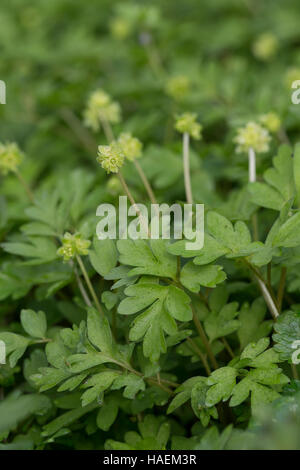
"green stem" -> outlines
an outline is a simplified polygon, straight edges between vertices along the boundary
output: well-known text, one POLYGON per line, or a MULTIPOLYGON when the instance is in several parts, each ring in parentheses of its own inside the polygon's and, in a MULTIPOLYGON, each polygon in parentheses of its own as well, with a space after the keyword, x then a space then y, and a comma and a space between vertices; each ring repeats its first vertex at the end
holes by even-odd
POLYGON ((80 256, 76 254, 76 258, 81 270, 88 288, 98 310, 101 315, 104 316, 104 313, 102 308, 100 304, 96 294, 92 285, 85 267, 83 262, 80 256))
POLYGON ((17 177, 22 185, 31 203, 34 203, 34 197, 33 193, 27 183, 24 179, 20 172, 17 170, 15 170, 15 173, 17 177))
POLYGON ((193 314, 193 320, 196 328, 205 348, 207 352, 209 358, 214 369, 216 369, 219 367, 215 357, 212 351, 211 346, 208 340, 204 330, 196 312, 192 304, 191 306, 193 314))
POLYGON ((205 356, 200 349, 199 349, 197 345, 193 340, 193 339, 188 337, 187 340, 191 347, 194 351, 199 357, 201 361, 202 362, 208 376, 211 374, 211 370, 207 360, 205 356))
POLYGON ((143 183, 150 200, 152 204, 157 204, 157 202, 154 193, 150 184, 143 170, 138 161, 134 160, 133 162, 141 179, 143 183))
POLYGON ((193 202, 192 190, 191 185, 190 172, 189 151, 189 134, 185 132, 183 135, 183 161, 184 175, 184 179, 186 198, 188 204, 192 204, 193 202))

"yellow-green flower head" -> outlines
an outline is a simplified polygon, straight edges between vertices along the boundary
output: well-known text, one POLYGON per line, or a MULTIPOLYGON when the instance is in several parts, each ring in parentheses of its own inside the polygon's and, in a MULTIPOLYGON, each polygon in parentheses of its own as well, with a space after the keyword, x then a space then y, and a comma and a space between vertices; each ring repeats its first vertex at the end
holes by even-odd
POLYGON ((143 144, 140 140, 134 137, 129 133, 123 133, 119 136, 118 141, 118 143, 122 149, 126 159, 130 160, 131 161, 135 160, 137 158, 141 157, 143 144))
POLYGON ((0 142, 0 171, 4 176, 10 172, 15 172, 22 161, 23 158, 23 154, 19 148, 17 144, 13 143, 1 144, 0 142))
POLYGON ((179 101, 183 100, 188 94, 190 89, 190 81, 188 77, 183 75, 179 75, 169 79, 166 83, 165 90, 167 94, 168 95, 174 99, 174 100, 179 101))
POLYGON ((288 88, 290 89, 294 81, 300 80, 300 67, 292 67, 288 69, 285 75, 285 83, 287 87, 288 88))
POLYGON ((187 112, 177 117, 175 125, 176 130, 180 132, 181 133, 187 133, 192 137, 197 140, 200 140, 202 136, 201 137, 202 126, 197 122, 196 121, 197 115, 194 113, 189 113, 187 112))
POLYGON ((124 162, 125 156, 121 146, 116 142, 114 142, 110 145, 100 145, 98 148, 98 155, 97 160, 101 165, 104 170, 108 173, 117 173, 122 166, 124 162))
POLYGON ((92 93, 87 103, 87 106, 84 112, 84 121, 87 126, 92 128, 94 131, 98 131, 101 126, 101 121, 104 119, 111 123, 116 123, 120 122, 121 116, 121 110, 120 106, 117 102, 113 102, 108 94, 104 90, 99 89, 92 93))
POLYGON ((279 130, 281 126, 281 121, 277 113, 273 112, 269 112, 269 113, 262 115, 259 119, 263 126, 268 129, 271 133, 277 133, 279 130))
POLYGON ((265 61, 267 61, 271 59, 276 53, 278 49, 279 43, 277 38, 274 34, 270 33, 262 33, 257 39, 254 43, 252 48, 254 56, 259 59, 265 61))
POLYGON ((121 17, 122 16, 117 16, 111 21, 110 26, 110 30, 112 35, 116 38, 120 40, 123 40, 127 38, 130 34, 132 30, 132 26, 130 22, 126 19, 121 17))
POLYGON ((91 242, 88 240, 83 239, 79 233, 73 235, 67 231, 63 237, 62 241, 62 245, 57 251, 58 256, 62 257, 64 261, 68 261, 73 258, 77 255, 87 255, 88 253, 91 242))
POLYGON ((270 135, 267 129, 258 124, 254 122, 250 122, 244 127, 238 129, 237 135, 234 139, 234 141, 237 145, 236 149, 237 153, 246 152, 251 148, 258 153, 266 153, 269 149, 269 143, 271 139, 270 135))

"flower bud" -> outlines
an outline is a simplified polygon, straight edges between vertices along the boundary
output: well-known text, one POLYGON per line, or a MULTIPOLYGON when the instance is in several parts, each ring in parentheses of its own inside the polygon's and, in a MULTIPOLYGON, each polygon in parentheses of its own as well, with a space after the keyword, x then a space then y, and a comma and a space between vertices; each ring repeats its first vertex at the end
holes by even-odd
POLYGON ((248 152, 251 147, 254 151, 258 153, 266 153, 269 149, 269 143, 271 139, 270 135, 267 129, 254 122, 250 122, 244 127, 238 129, 236 137, 235 136, 234 141, 237 145, 236 150, 237 153, 248 152))
POLYGON ((0 142, 0 171, 4 176, 10 172, 16 172, 23 158, 23 154, 19 148, 17 144, 13 143, 1 144, 0 142))
POLYGON ((97 160, 101 165, 104 170, 108 173, 117 173, 122 166, 124 162, 125 156, 123 151, 121 147, 117 142, 113 142, 111 145, 100 145, 98 148, 98 155, 97 160))
POLYGON ((201 137, 202 126, 198 123, 196 121, 197 115, 194 113, 183 113, 182 115, 178 116, 175 125, 176 130, 180 132, 181 133, 187 133, 192 137, 197 140, 200 140, 202 136, 201 137))
POLYGON ((62 245, 57 251, 58 256, 62 257, 64 261, 68 261, 73 258, 77 255, 88 255, 88 249, 91 243, 89 240, 82 239, 79 233, 73 235, 67 231, 63 237, 62 241, 62 245))
POLYGON ((143 148, 142 142, 138 139, 134 137, 129 133, 123 133, 119 136, 118 141, 118 143, 122 149, 126 159, 132 161, 137 158, 141 157, 142 153, 142 146, 143 148))

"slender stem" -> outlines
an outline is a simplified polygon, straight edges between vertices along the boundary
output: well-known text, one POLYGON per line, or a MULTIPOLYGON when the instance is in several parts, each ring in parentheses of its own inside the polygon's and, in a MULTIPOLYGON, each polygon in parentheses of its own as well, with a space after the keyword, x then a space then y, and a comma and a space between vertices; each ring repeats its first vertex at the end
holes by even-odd
POLYGON ((189 134, 185 132, 183 135, 183 156, 184 178, 186 196, 186 199, 189 204, 192 204, 193 202, 191 183, 190 176, 190 172, 189 151, 189 134))
POLYGON ((78 286, 82 296, 87 306, 91 308, 92 304, 88 295, 82 282, 78 273, 78 271, 76 266, 75 264, 74 269, 75 275, 78 286))
POLYGON ((291 145, 291 142, 284 128, 282 127, 281 127, 278 132, 278 137, 281 142, 286 144, 291 145))
POLYGON ((102 125, 103 130, 107 141, 110 143, 113 141, 114 141, 114 136, 112 128, 108 120, 100 113, 100 121, 102 125))
POLYGON ((232 349, 229 344, 225 337, 221 337, 223 338, 221 339, 226 349, 231 357, 232 358, 236 357, 235 356, 232 350, 232 349))
POLYGON ((208 376, 211 374, 211 370, 207 360, 205 356, 202 352, 198 347, 197 345, 193 340, 193 339, 188 337, 187 340, 191 347, 194 351, 199 357, 202 362, 208 376))
POLYGON ((138 161, 134 160, 134 164, 144 185, 148 195, 150 199, 152 204, 157 204, 157 202, 154 193, 150 184, 143 170, 138 161))
POLYGON ((82 124, 80 120, 73 111, 67 108, 63 108, 59 111, 63 119, 78 139, 82 145, 90 154, 94 156, 97 146, 95 141, 89 132, 82 124))
POLYGON ((29 199, 33 204, 34 202, 34 197, 33 193, 27 183, 24 179, 20 172, 17 170, 15 170, 15 173, 20 182, 24 188, 25 191, 29 199))
POLYGON ((249 182, 255 182, 256 180, 256 157, 254 149, 251 147, 250 146, 248 154, 249 168, 249 182))
POLYGON ((147 41, 143 44, 147 54, 149 64, 154 74, 155 76, 156 74, 157 79, 162 80, 165 78, 165 72, 163 67, 161 61, 159 54, 156 48, 147 41))
POLYGON ((295 364, 291 364, 291 368, 293 377, 295 380, 299 380, 299 376, 297 368, 295 364))
POLYGON ((101 315, 104 315, 104 313, 93 287, 91 283, 85 267, 83 262, 80 256, 76 254, 76 258, 81 270, 89 290, 92 297, 98 310, 101 315))
POLYGON ((267 278, 268 286, 271 287, 272 283, 272 262, 270 261, 267 266, 267 278))
POLYGON ((252 272, 254 276, 254 277, 257 282, 267 305, 271 314, 275 320, 277 319, 279 315, 278 308, 275 301, 272 296, 272 295, 260 273, 246 260, 244 260, 247 266, 252 272))
POLYGON ((125 193, 128 197, 130 201, 132 206, 134 206, 134 207, 142 225, 143 225, 149 236, 149 232, 148 223, 145 219, 145 218, 141 213, 136 203, 134 198, 131 193, 127 184, 120 170, 119 171, 118 173, 117 173, 125 193))
POLYGON ((281 275, 280 279, 278 292, 277 299, 278 308, 279 312, 281 312, 282 306, 283 297, 285 288, 286 277, 287 273, 287 269, 286 267, 282 267, 281 271, 281 275))
POLYGON ((211 346, 208 340, 204 330, 195 310, 193 306, 191 306, 193 313, 193 320, 196 328, 202 341, 212 365, 214 369, 218 369, 218 364, 214 355, 212 351, 211 346))
POLYGON ((119 171, 117 174, 118 176, 125 193, 128 197, 132 205, 135 206, 136 210, 138 210, 135 200, 131 193, 127 184, 120 170, 119 171))

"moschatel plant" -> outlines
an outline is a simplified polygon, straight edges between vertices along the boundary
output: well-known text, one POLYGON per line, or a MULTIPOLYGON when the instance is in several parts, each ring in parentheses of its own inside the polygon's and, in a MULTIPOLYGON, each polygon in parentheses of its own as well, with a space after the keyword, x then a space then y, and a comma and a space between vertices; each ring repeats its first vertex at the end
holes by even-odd
MULTIPOLYGON (((1 194, 0 199, 0 351, 5 350, 6 364, 0 364, 0 449, 78 449, 163 450, 300 448, 300 346, 300 210, 300 144, 290 144, 297 141, 297 109, 290 113, 281 83, 274 82, 280 75, 289 94, 291 81, 300 78, 298 65, 286 71, 275 54, 285 40, 298 45, 299 27, 283 29, 277 34, 265 31, 252 38, 253 30, 261 31, 260 17, 280 18, 281 7, 274 3, 271 16, 266 2, 261 2, 258 22, 254 9, 229 0, 220 25, 215 2, 169 2, 175 17, 160 10, 159 1, 151 7, 126 1, 117 2, 114 11, 100 16, 102 34, 92 12, 81 0, 72 5, 64 0, 53 0, 39 16, 34 9, 19 11, 22 28, 32 31, 21 50, 28 62, 19 63, 24 76, 35 77, 37 99, 23 99, 27 125, 13 125, 0 145, 1 194), (188 251, 185 239, 98 239, 96 208, 103 202, 117 205, 119 196, 126 196, 144 222, 137 203, 205 204, 204 247, 188 251), (35 32, 38 21, 49 36, 59 30, 62 37, 53 68, 53 46, 35 32), (56 17, 62 11, 73 18, 78 32, 57 26, 56 17), (69 79, 56 89, 47 75, 52 68, 57 81, 69 79), (186 16, 190 29, 186 30, 175 20, 186 16), (201 9, 201 18, 188 13, 201 9), (44 69, 48 72, 44 81, 39 78, 44 69), (244 34, 249 21, 252 34, 244 34), (74 53, 80 66, 74 68, 74 53), (199 70, 194 57, 199 53, 199 70)), ((8 20, 8 44, 20 37, 8 20)), ((8 64, 15 73, 15 53, 8 48, 8 64)), ((297 2, 290 12, 293 22, 298 6, 297 2)), ((296 64, 295 51, 288 58, 296 64)), ((14 118, 21 112, 15 105, 14 118)))
MULTIPOLYGON (((224 433, 224 446, 230 447, 233 436, 242 437, 250 417, 257 417, 263 405, 271 405, 284 396, 289 383, 298 384, 298 370, 292 362, 293 342, 299 338, 300 320, 296 305, 289 296, 285 301, 285 286, 288 270, 293 271, 298 262, 300 217, 297 207, 300 191, 300 147, 280 146, 271 166, 263 175, 264 181, 256 181, 256 153, 267 151, 271 137, 266 129, 251 121, 236 137, 237 151, 249 153, 249 181, 247 191, 254 207, 248 223, 244 220, 231 221, 216 209, 207 211, 205 218, 205 242, 202 250, 186 251, 185 240, 99 240, 94 236, 95 218, 91 216, 94 198, 87 195, 95 190, 93 177, 82 171, 75 171, 68 178, 69 182, 38 198, 26 187, 29 203, 26 212, 28 220, 19 233, 2 243, 3 250, 16 258, 5 265, 1 275, 1 298, 27 298, 33 288, 39 300, 56 298, 62 315, 71 325, 57 324, 55 313, 21 307, 19 326, 12 324, 9 330, 0 333, 0 339, 6 345, 7 365, 1 367, 2 394, 17 379, 18 386, 0 404, 1 416, 0 431, 3 442, 32 439, 36 447, 41 448, 53 444, 64 445, 64 436, 77 429, 92 436, 101 433, 103 446, 108 449, 131 449, 200 448, 213 429, 224 433), (258 211, 268 207, 279 213, 261 242, 257 239, 258 211), (117 432, 119 420, 138 427, 122 436, 117 432), (17 378, 23 361, 24 383, 17 378), (191 438, 187 429, 192 424, 194 430, 191 438), (20 283, 24 276, 28 284, 20 283), (290 303, 286 312, 281 309, 290 303)), ((121 187, 135 205, 135 200, 121 172, 125 159, 133 161, 141 156, 142 144, 129 133, 122 133, 119 138, 99 147, 97 160, 107 173, 115 173, 120 177, 121 187)), ((183 170, 187 202, 193 203, 189 163, 189 136, 199 140, 201 128, 194 114, 186 113, 177 118, 176 129, 183 134, 183 170)), ((109 138, 114 135, 110 125, 118 107, 104 91, 97 91, 89 102, 85 121, 97 129, 98 117, 109 138)), ((21 152, 15 144, 2 144, 0 156, 1 171, 5 175, 9 172, 20 175, 21 152)), ((154 194, 145 175, 145 192, 154 194)))

